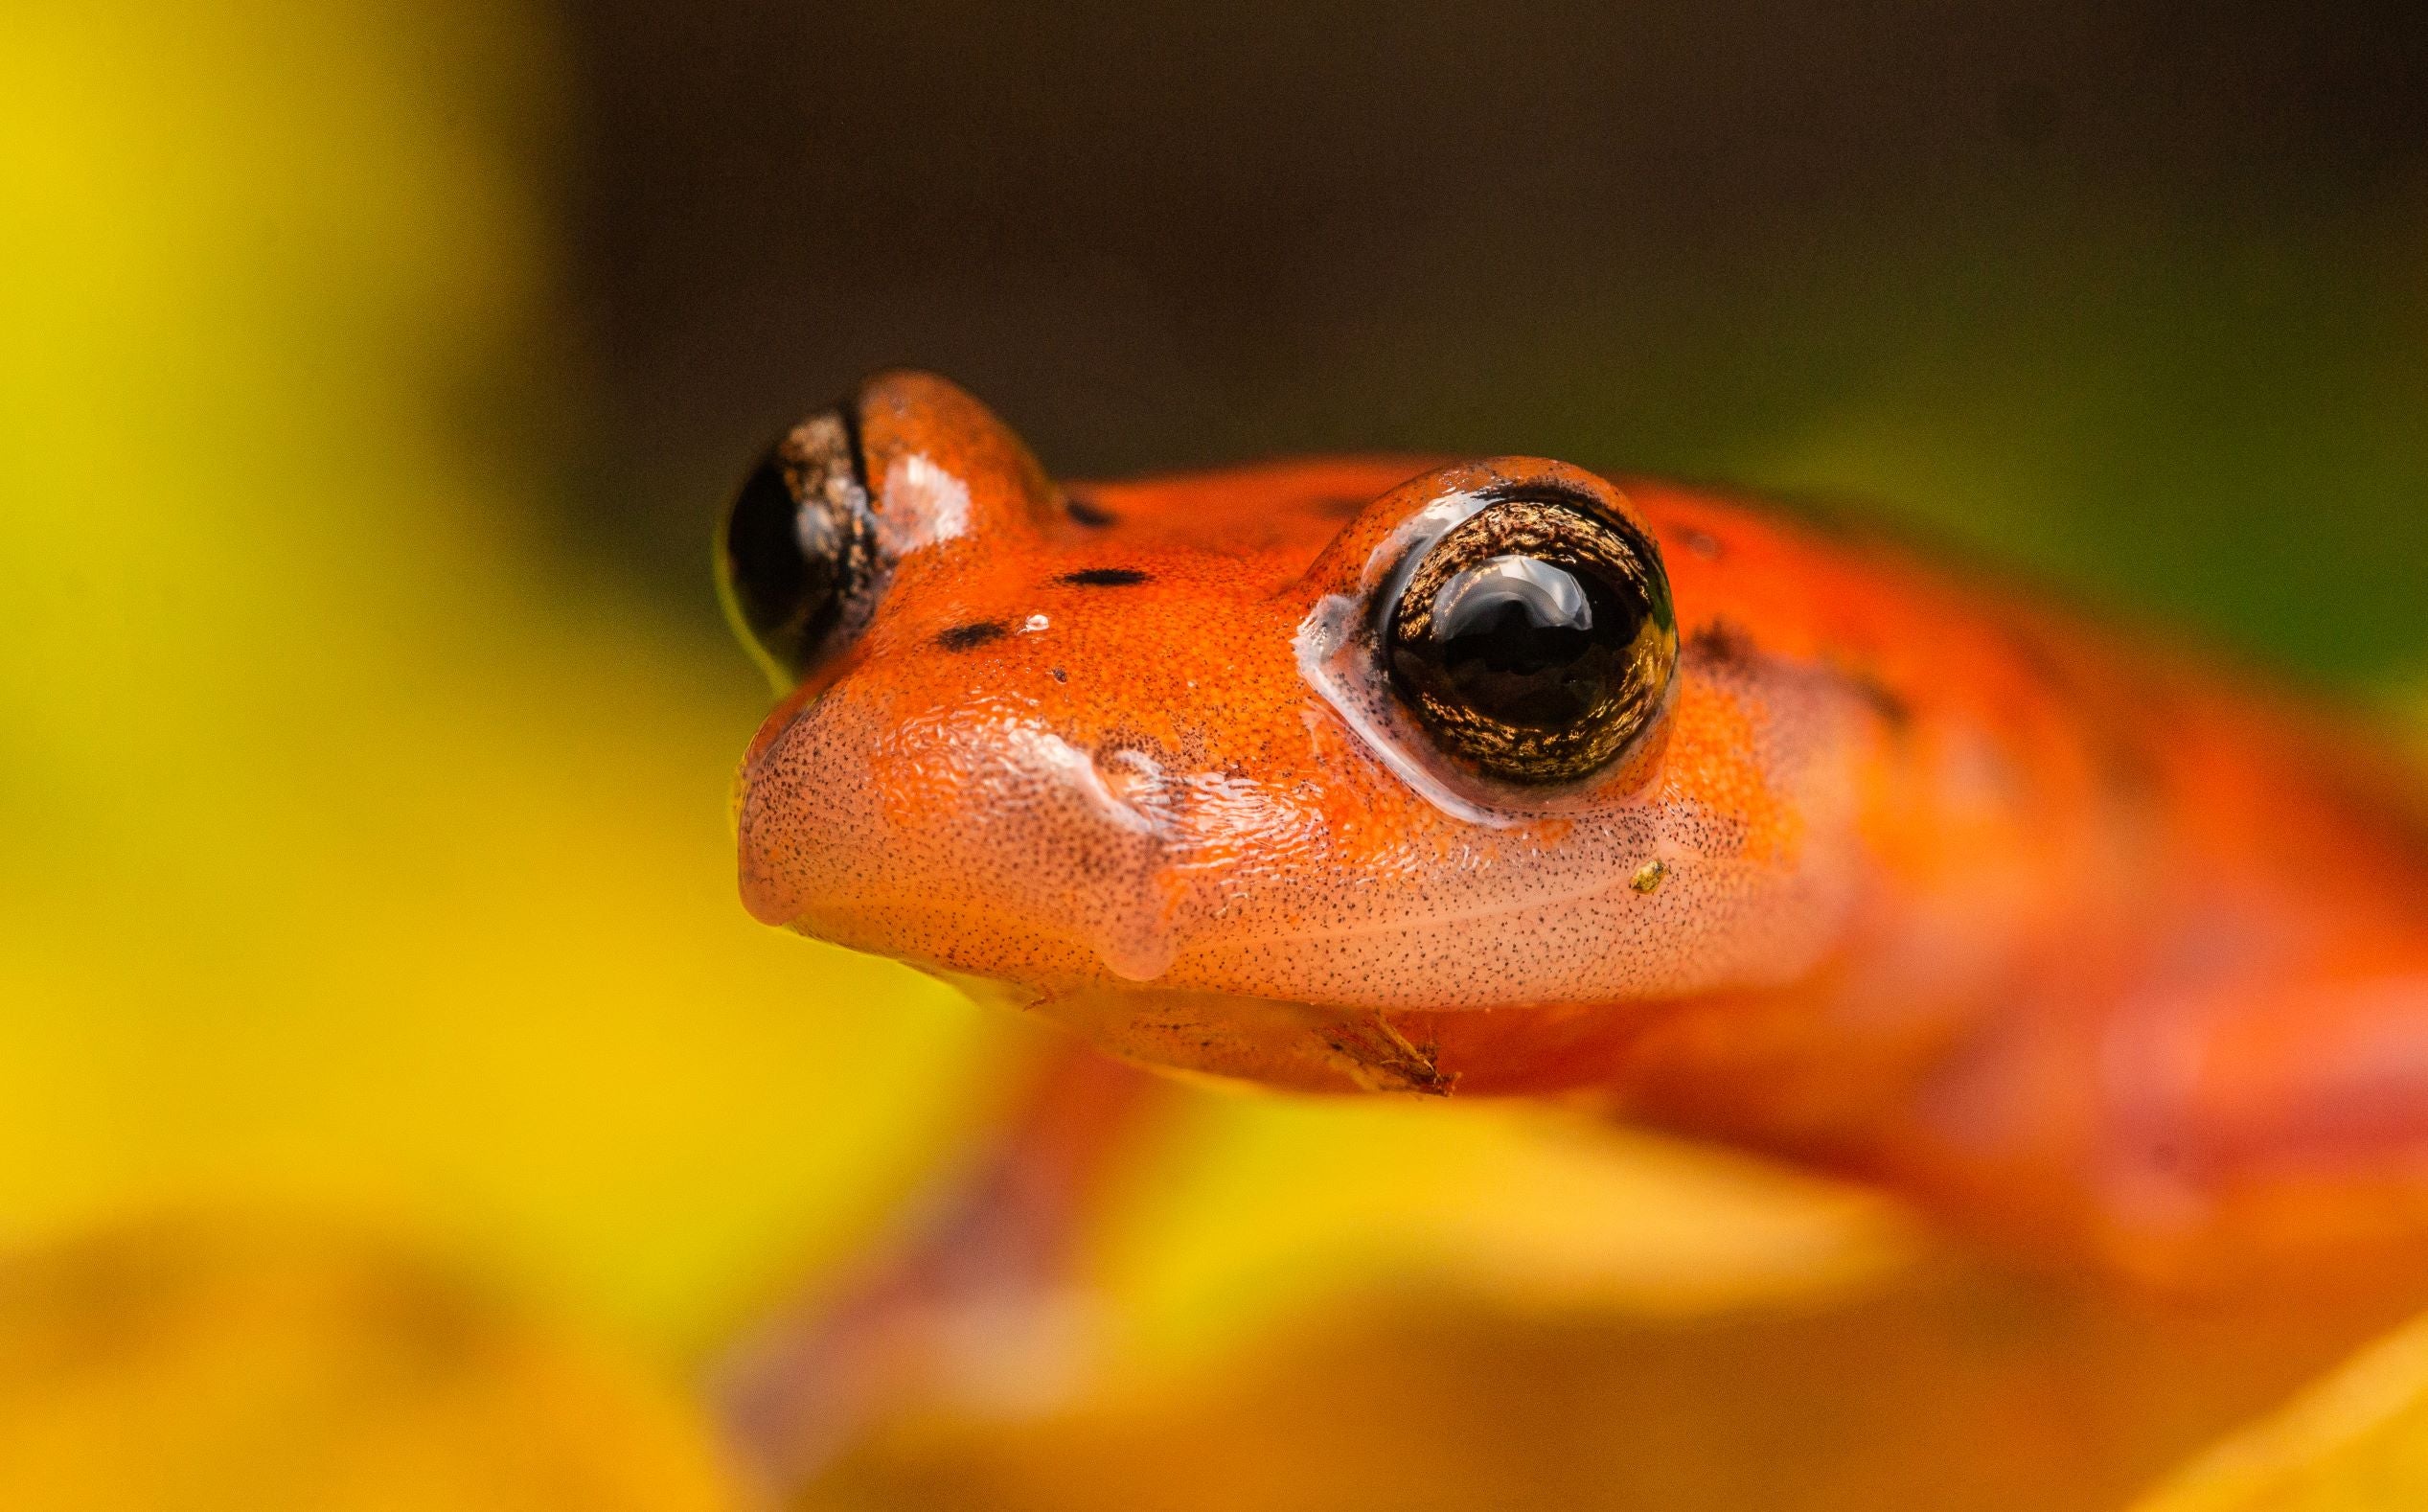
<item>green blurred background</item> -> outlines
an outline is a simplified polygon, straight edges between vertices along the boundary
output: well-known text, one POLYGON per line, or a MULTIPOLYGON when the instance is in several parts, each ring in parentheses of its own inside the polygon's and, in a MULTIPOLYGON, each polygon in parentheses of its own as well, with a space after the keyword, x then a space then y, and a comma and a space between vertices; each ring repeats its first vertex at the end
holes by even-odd
MULTIPOLYGON (((752 1310, 843 1255, 996 1101, 1013 1034, 905 972, 758 929, 735 904, 723 805, 729 770, 767 699, 713 606, 705 545, 728 487, 768 434, 881 363, 936 367, 986 396, 1065 475, 1102 474, 1315 447, 1530 452, 1852 500, 2119 611, 2183 621, 2244 654, 2404 704, 2428 664, 2428 31, 2414 6, 2008 5, 1347 6, 988 8, 949 0, 863 8, 609 0, 581 6, 20 0, 0 37, 0 1241, 32 1248, 161 1208, 331 1214, 427 1249, 554 1312, 652 1377, 678 1382, 752 1310)), ((1626 1197, 1579 1228, 1582 1154, 1508 1120, 1218 1099, 1198 1109, 1098 1261, 1139 1359, 1185 1360, 1318 1284, 1354 1294, 1373 1275, 1529 1273, 1652 1317, 1874 1274, 1910 1242, 1863 1200, 1646 1143, 1617 1174, 1626 1197)))

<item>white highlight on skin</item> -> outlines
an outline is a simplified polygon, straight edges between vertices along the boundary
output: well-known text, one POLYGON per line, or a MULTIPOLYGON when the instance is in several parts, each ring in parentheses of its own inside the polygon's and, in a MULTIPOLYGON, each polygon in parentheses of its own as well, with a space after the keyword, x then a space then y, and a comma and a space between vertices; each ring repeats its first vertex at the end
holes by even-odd
MULTIPOLYGON (((1162 860, 1163 828, 1153 815, 1117 794, 1092 754, 1048 731, 1021 722, 1003 731, 1006 749, 1017 764, 1067 783, 1097 817, 1148 842, 1149 876, 1160 877, 1167 864, 1162 860)), ((1105 921, 1108 928, 1090 942, 1107 970, 1125 980, 1152 981, 1168 972, 1181 945, 1172 908, 1161 905, 1149 889, 1111 911, 1105 921)))
POLYGON ((1021 633, 1033 633, 1042 631, 1049 628, 1050 622, 1047 616, 1042 613, 1029 615, 1020 628, 1021 633))
POLYGON ((1150 815, 1123 800, 1111 788, 1091 754, 1056 735, 1032 723, 1019 722, 1007 725, 1001 735, 1007 752, 1018 764, 1047 771, 1070 783, 1098 815, 1121 829, 1143 836, 1155 836, 1158 827, 1150 815))
POLYGON ((881 509, 879 522, 882 544, 893 558, 966 535, 970 527, 971 500, 968 485, 922 453, 896 458, 888 468, 881 495, 889 503, 901 501, 903 509, 881 509))

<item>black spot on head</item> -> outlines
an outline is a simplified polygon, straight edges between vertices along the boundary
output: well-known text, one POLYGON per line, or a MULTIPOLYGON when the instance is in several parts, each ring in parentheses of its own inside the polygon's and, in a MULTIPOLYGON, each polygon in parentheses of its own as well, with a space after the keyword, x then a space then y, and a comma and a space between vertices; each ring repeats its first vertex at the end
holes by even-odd
POLYGON ((1003 637, 1007 632, 1002 623, 982 621, 949 628, 934 637, 934 644, 948 652, 964 652, 1003 637))
POLYGON ((1064 683, 1067 681, 1067 674, 1065 670, 1060 667, 1050 668, 1050 675, 1057 683, 1064 683))
POLYGON ((1064 575, 1059 581, 1065 585, 1080 586, 1124 586, 1141 584, 1150 581, 1149 574, 1134 569, 1110 567, 1086 569, 1064 575))
POLYGON ((1759 652, 1750 636, 1737 627, 1724 620, 1715 619, 1691 630, 1684 637, 1682 655, 1702 665, 1721 668, 1745 666, 1758 659, 1759 652))
POLYGON ((1065 498, 1065 512, 1072 520, 1081 525, 1092 528, 1106 528, 1118 523, 1118 515, 1090 501, 1075 496, 1065 498))

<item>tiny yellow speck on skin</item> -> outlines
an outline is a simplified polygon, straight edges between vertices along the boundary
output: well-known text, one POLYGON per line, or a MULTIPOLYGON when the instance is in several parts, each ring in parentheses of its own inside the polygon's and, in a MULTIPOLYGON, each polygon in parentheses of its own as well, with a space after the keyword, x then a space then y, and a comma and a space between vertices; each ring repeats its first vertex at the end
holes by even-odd
POLYGON ((1631 888, 1640 894, 1649 895, 1660 887, 1668 871, 1665 861, 1656 859, 1648 861, 1635 872, 1630 882, 1631 888))

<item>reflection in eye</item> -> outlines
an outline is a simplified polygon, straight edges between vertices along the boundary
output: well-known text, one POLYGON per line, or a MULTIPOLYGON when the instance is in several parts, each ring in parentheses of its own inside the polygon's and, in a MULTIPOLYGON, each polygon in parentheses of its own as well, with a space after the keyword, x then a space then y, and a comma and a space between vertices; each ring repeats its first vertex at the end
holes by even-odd
POLYGON ((1452 578, 1432 599, 1432 633, 1447 639, 1503 623, 1503 609, 1517 609, 1533 629, 1562 629, 1566 631, 1592 631, 1593 607, 1586 602, 1586 592, 1569 574, 1531 556, 1500 556, 1452 578))
POLYGON ((1446 624, 1464 624, 1469 617, 1492 613, 1504 604, 1522 607, 1534 626, 1592 630, 1592 609, 1574 577, 1548 563, 1525 557, 1502 556, 1458 575, 1434 597, 1435 619, 1446 624))

